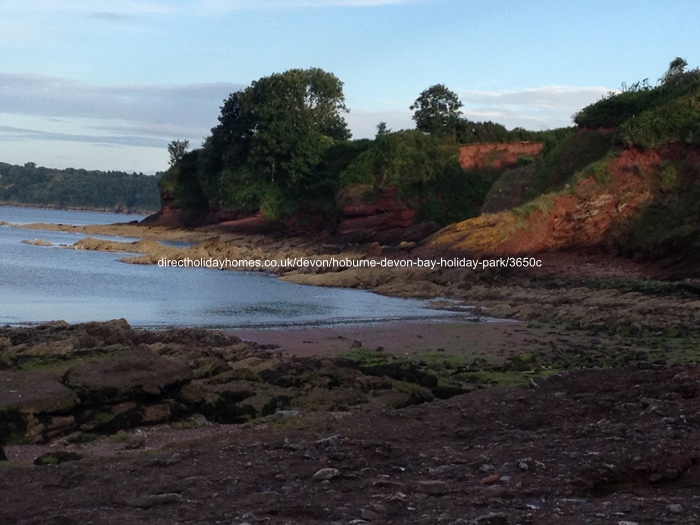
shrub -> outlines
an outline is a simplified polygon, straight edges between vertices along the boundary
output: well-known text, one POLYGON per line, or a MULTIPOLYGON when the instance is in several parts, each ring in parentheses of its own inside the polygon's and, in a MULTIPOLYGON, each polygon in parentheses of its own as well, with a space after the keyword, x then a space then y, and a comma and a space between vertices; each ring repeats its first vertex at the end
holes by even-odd
POLYGON ((555 191, 563 187, 578 172, 590 164, 603 158, 614 149, 615 135, 606 131, 586 130, 580 130, 568 136, 546 153, 540 162, 538 168, 533 177, 531 185, 525 196, 530 199, 549 191, 555 191))

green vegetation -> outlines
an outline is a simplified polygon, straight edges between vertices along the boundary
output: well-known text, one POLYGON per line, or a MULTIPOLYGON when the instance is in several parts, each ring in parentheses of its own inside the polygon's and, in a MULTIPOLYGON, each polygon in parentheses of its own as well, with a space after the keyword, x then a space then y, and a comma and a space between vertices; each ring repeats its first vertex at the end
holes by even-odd
POLYGON ((547 192, 559 190, 572 179, 575 174, 589 165, 603 158, 614 148, 615 140, 614 134, 600 130, 590 130, 584 129, 576 131, 569 129, 556 136, 552 136, 545 144, 545 149, 541 158, 537 163, 537 168, 527 192, 527 197, 532 198, 547 192))
MULTIPOLYGON (((201 211, 226 210, 249 214, 260 212, 272 219, 319 217, 329 226, 339 223, 342 207, 375 203, 394 189, 398 200, 416 212, 416 219, 441 226, 479 215, 494 184, 504 207, 517 206, 515 214, 526 219, 535 209, 546 213, 561 192, 575 193, 577 180, 591 176, 601 185, 611 184, 616 176, 610 162, 626 147, 657 148, 667 144, 700 144, 700 70, 687 70, 685 60, 676 58, 654 88, 645 80, 626 87, 581 110, 573 119, 578 126, 533 133, 520 128, 511 130, 492 122, 473 122, 461 116, 459 96, 441 83, 422 91, 411 107, 415 130, 392 131, 380 122, 374 139, 351 140, 343 115, 346 111, 341 80, 320 69, 294 69, 259 79, 246 88, 227 97, 217 123, 201 149, 187 152, 187 142, 173 141, 169 148, 172 165, 160 182, 161 191, 169 193, 181 208, 201 211), (463 169, 459 162, 460 146, 473 142, 539 142, 545 146, 540 157, 519 159, 517 177, 499 182, 506 169, 463 169)), ((641 178, 653 176, 659 194, 641 217, 622 226, 620 233, 628 247, 645 245, 641 238, 647 235, 651 243, 692 232, 697 226, 692 169, 677 163, 666 163, 652 174, 647 166, 630 167, 641 178)))
POLYGON ((459 164, 459 149, 457 144, 414 130, 405 130, 393 133, 381 134, 340 174, 340 186, 370 185, 376 194, 389 187, 397 187, 399 199, 407 203, 417 211, 418 220, 431 220, 440 225, 444 225, 478 215, 487 193, 497 176, 494 169, 464 171, 459 164))
POLYGON ((656 86, 652 87, 646 79, 628 86, 623 85, 621 93, 610 93, 600 101, 581 110, 574 118, 575 123, 584 128, 619 128, 619 137, 627 146, 639 146, 647 148, 655 148, 668 143, 700 144, 700 69, 686 70, 687 62, 681 58, 676 58, 671 62, 667 71, 656 86))
POLYGON ((414 112, 413 119, 416 124, 416 129, 431 136, 443 138, 461 144, 488 142, 542 141, 544 133, 528 131, 522 128, 516 128, 510 131, 502 125, 490 121, 482 122, 474 122, 462 117, 460 109, 463 105, 457 95, 442 84, 436 84, 423 91, 410 107, 414 112))
POLYGON ((208 209, 219 208, 249 212, 261 209, 270 217, 276 219, 291 215, 299 209, 303 198, 305 210, 309 212, 308 203, 320 199, 332 199, 334 187, 323 178, 323 164, 326 169, 334 162, 328 156, 335 146, 351 136, 342 115, 346 110, 341 80, 318 68, 305 70, 295 69, 259 79, 244 90, 231 94, 222 107, 219 122, 205 142, 203 148, 183 155, 166 174, 161 184, 162 191, 173 190, 176 199, 183 208, 208 209))
POLYGON ((542 366, 544 361, 541 356, 528 352, 514 357, 503 363, 494 363, 474 355, 449 353, 439 350, 429 350, 410 357, 399 357, 376 352, 365 348, 358 348, 342 353, 342 357, 351 360, 364 374, 388 377, 396 381, 408 381, 412 385, 430 388, 436 397, 449 397, 461 391, 467 391, 474 387, 482 387, 490 385, 525 387, 529 385, 531 378, 546 377, 561 370, 542 366), (431 384, 429 378, 433 380, 431 384))
POLYGON ((149 176, 134 173, 89 171, 70 168, 62 170, 38 167, 33 163, 28 163, 23 166, 0 163, 0 202, 12 204, 26 204, 49 207, 109 210, 121 212, 152 212, 160 209, 160 202, 156 176, 149 176))
POLYGON ((524 219, 529 218, 531 214, 537 211, 545 215, 549 213, 554 207, 557 197, 561 194, 558 192, 550 192, 511 210, 512 213, 517 217, 524 219))
POLYGON ((251 214, 259 211, 272 220, 282 220, 290 216, 321 215, 330 226, 338 221, 341 202, 359 204, 348 197, 358 193, 367 205, 377 201, 383 190, 396 187, 398 199, 416 211, 418 221, 431 221, 443 225, 477 215, 491 186, 502 172, 493 170, 464 171, 459 164, 459 144, 482 141, 545 140, 552 132, 538 133, 517 129, 512 131, 492 122, 476 123, 460 117, 458 96, 441 84, 423 91, 412 107, 417 129, 393 132, 380 122, 375 139, 351 140, 343 115, 347 110, 342 89, 343 84, 337 77, 320 69, 294 69, 256 80, 247 88, 230 95, 223 105, 219 120, 201 149, 187 152, 187 143, 177 140, 168 146, 172 165, 160 182, 161 191, 169 194, 180 208, 199 211, 224 210, 251 214), (363 191, 352 190, 359 185, 363 191))
POLYGON ((634 173, 651 193, 651 198, 634 216, 620 221, 615 225, 613 235, 625 253, 643 252, 660 256, 667 251, 676 252, 696 245, 700 235, 700 186, 697 161, 693 153, 684 147, 700 145, 700 69, 686 70, 686 61, 677 57, 655 87, 646 80, 624 87, 620 93, 610 93, 601 100, 582 109, 574 118, 579 129, 563 130, 547 138, 542 156, 534 161, 535 171, 525 193, 525 203, 512 211, 517 217, 526 218, 534 211, 547 211, 555 198, 566 192, 576 196, 578 181, 591 177, 600 186, 611 185, 620 169, 634 173), (637 148, 645 160, 636 163, 632 151, 626 158, 630 159, 615 169, 613 161, 629 148, 637 148), (657 149, 660 162, 643 151, 657 149))
MULTIPOLYGON (((669 193, 662 193, 648 205, 624 228, 620 240, 623 247, 630 250, 650 250, 668 241, 675 239, 682 240, 700 230, 700 180, 681 191, 669 193)), ((659 182, 663 187, 676 182, 672 171, 665 167, 659 177, 659 182)))
POLYGON ((461 115, 459 108, 463 106, 457 95, 442 84, 437 84, 423 91, 410 107, 414 112, 413 119, 416 124, 416 130, 433 135, 454 134, 461 115))
POLYGON ((182 159, 189 149, 189 140, 181 140, 177 139, 172 141, 168 146, 169 160, 171 166, 173 166, 182 159))

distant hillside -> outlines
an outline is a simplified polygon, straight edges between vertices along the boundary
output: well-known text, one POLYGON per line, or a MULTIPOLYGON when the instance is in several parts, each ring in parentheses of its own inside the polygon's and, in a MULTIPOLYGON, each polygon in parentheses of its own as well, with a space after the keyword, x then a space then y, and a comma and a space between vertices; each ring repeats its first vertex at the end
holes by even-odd
POLYGON ((108 210, 123 212, 153 212, 160 208, 158 177, 134 173, 90 171, 70 168, 62 170, 38 167, 33 163, 28 163, 23 166, 0 163, 0 202, 12 204, 65 208, 108 210))

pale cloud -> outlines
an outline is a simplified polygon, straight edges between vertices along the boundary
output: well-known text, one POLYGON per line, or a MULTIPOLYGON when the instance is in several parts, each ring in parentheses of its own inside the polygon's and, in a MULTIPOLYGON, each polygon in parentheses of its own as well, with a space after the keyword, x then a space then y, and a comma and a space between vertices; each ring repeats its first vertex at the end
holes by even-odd
POLYGON ((186 139, 196 148, 216 123, 222 105, 230 93, 242 88, 241 84, 216 83, 177 85, 97 85, 65 78, 34 74, 0 74, 0 141, 9 145, 3 152, 2 161, 20 164, 30 161, 53 167, 76 167, 153 172, 167 168, 167 144, 174 139, 186 139))
MULTIPOLYGON (((473 121, 492 121, 503 125, 510 129, 521 127, 533 131, 571 126, 573 114, 610 92, 608 88, 596 86, 588 87, 574 87, 553 85, 529 89, 492 91, 478 90, 460 90, 456 91, 464 105, 462 109, 463 117, 473 121)), ((355 138, 372 138, 376 132, 376 124, 384 121, 391 130, 413 129, 412 113, 408 108, 411 102, 405 101, 406 109, 363 111, 352 110, 346 118, 355 138)))
POLYGON ((88 14, 95 13, 117 13, 127 15, 142 15, 171 13, 178 10, 172 4, 142 0, 124 0, 117 2, 110 0, 94 0, 87 2, 80 0, 63 0, 59 2, 52 0, 24 0, 20 2, 2 2, 2 8, 5 15, 19 14, 30 15, 34 14, 67 13, 88 14))
POLYGON ((0 46, 6 49, 30 50, 45 49, 53 45, 64 42, 66 35, 89 34, 101 36, 108 27, 123 29, 140 29, 150 18, 180 12, 180 8, 172 5, 149 1, 127 0, 118 2, 101 0, 86 1, 68 0, 64 1, 44 0, 27 0, 12 2, 0 0, 3 15, 0 19, 0 46))
POLYGON ((201 140, 215 124, 221 105, 229 94, 243 87, 239 84, 217 83, 178 85, 110 85, 104 86, 80 82, 72 79, 33 74, 0 74, 0 113, 38 117, 72 119, 76 128, 98 130, 106 141, 112 134, 123 135, 141 135, 148 139, 157 139, 161 141, 177 137, 195 141, 201 140), (86 119, 93 123, 78 122, 78 119, 86 119))
POLYGON ((490 91, 468 90, 461 90, 457 92, 464 105, 462 109, 465 117, 478 121, 489 120, 500 123, 509 128, 520 127, 535 130, 572 126, 571 116, 584 107, 596 101, 612 90, 600 86, 578 87, 551 85, 531 89, 490 91))
POLYGON ((0 126, 0 135, 4 141, 22 141, 27 140, 50 141, 76 142, 83 143, 92 143, 108 145, 131 146, 158 147, 162 147, 162 141, 153 138, 136 136, 131 134, 123 135, 111 135, 107 136, 101 135, 77 134, 54 132, 8 126, 0 126))

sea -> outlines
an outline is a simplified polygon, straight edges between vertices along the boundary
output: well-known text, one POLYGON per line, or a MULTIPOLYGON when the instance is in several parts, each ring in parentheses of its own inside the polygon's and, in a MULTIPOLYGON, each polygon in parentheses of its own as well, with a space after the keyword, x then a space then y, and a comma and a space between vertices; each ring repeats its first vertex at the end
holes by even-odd
MULTIPOLYGON (((117 260, 129 254, 68 249, 68 247, 88 235, 30 229, 0 224, 0 325, 29 325, 58 320, 74 323, 124 318, 134 327, 164 328, 171 327, 290 329, 315 326, 363 324, 391 321, 442 319, 456 314, 431 308, 430 301, 387 297, 362 290, 305 286, 284 282, 271 275, 256 273, 196 268, 177 268, 123 263, 117 260), (23 243, 37 239, 49 242, 53 246, 40 246, 23 243)), ((0 221, 15 225, 41 223, 80 225, 120 223, 141 220, 142 216, 96 212, 0 206, 0 221)), ((123 241, 137 239, 90 236, 123 241)))

